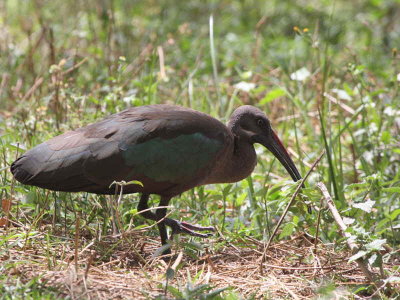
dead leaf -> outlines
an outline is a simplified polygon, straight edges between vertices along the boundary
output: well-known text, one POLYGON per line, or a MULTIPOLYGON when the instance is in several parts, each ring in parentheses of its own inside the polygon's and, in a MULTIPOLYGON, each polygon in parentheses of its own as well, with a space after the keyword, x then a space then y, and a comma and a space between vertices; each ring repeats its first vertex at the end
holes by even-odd
POLYGON ((4 213, 8 213, 10 210, 12 202, 11 199, 2 199, 2 209, 4 213))
POLYGON ((1 218, 0 219, 0 227, 6 227, 8 224, 8 218, 4 217, 3 217, 1 218))

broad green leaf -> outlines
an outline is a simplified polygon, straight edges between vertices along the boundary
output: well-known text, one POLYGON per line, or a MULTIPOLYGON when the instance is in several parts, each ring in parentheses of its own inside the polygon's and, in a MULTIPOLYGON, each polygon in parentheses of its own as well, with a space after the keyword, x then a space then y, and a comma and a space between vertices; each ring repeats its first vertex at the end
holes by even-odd
POLYGON ((284 226, 280 235, 279 236, 280 239, 284 238, 291 235, 292 234, 295 227, 295 224, 291 222, 289 223, 288 223, 284 226))
POLYGON ((144 187, 143 183, 137 180, 134 180, 127 182, 126 185, 132 185, 130 184, 141 185, 139 186, 144 187))
POLYGON ((201 299, 214 299, 215 297, 216 296, 228 289, 231 287, 225 287, 223 288, 219 288, 212 291, 208 293, 203 296, 201 296, 201 299))
POLYGON ((389 187, 381 189, 385 192, 394 193, 400 193, 400 187, 389 187))
POLYGON ((189 241, 191 242, 185 243, 184 244, 189 246, 190 248, 195 249, 199 251, 200 251, 204 250, 204 246, 201 244, 194 241, 189 241))
POLYGON ((210 288, 209 284, 200 284, 193 287, 193 286, 188 284, 188 289, 190 292, 192 297, 199 296, 204 292, 209 290, 210 288))
POLYGON ((277 88, 270 91, 261 99, 259 103, 262 105, 266 104, 278 98, 286 95, 286 91, 280 88, 277 88))
POLYGON ((376 202, 371 200, 367 200, 366 202, 360 203, 356 203, 352 205, 354 208, 358 208, 368 213, 370 213, 372 210, 372 208, 376 202))
POLYGON ((168 285, 167 289, 172 295, 178 299, 182 299, 183 297, 182 293, 176 288, 170 285, 168 285))
POLYGON ((390 132, 386 131, 383 131, 381 135, 381 141, 385 144, 389 144, 391 140, 391 137, 390 132))
POLYGON ((375 253, 369 257, 368 262, 368 263, 372 265, 376 260, 377 256, 377 254, 375 253))
POLYGON ((110 184, 109 188, 110 188, 114 185, 123 186, 134 184, 139 185, 143 187, 143 185, 140 181, 134 180, 126 182, 127 181, 121 180, 123 181, 114 181, 110 184))
POLYGON ((368 253, 367 251, 362 250, 358 252, 354 255, 349 258, 349 262, 353 262, 353 261, 357 260, 357 259, 362 257, 368 253))
POLYGON ((378 251, 382 250, 382 246, 386 243, 386 239, 377 239, 365 245, 366 249, 368 249, 370 251, 378 251))
POLYGON ((374 253, 368 260, 369 264, 373 267, 381 267, 382 265, 382 255, 381 255, 378 253, 374 253))
POLYGON ((400 213, 400 209, 398 209, 394 210, 392 213, 391 211, 390 218, 392 221, 395 220, 400 213))

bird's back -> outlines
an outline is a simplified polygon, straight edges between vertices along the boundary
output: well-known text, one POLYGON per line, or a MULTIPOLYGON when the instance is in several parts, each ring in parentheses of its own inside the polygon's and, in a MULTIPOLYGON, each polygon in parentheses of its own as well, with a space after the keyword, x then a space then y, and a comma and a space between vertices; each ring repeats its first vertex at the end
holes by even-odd
POLYGON ((226 127, 219 121, 205 114, 184 107, 165 105, 152 105, 131 108, 111 116, 99 122, 57 136, 29 150, 12 164, 11 170, 15 178, 22 183, 59 191, 83 191, 106 194, 112 194, 114 190, 108 186, 115 180, 139 180, 144 184, 144 188, 134 184, 125 188, 125 193, 138 192, 146 192, 158 194, 177 194, 201 183, 227 149, 232 139, 226 127))

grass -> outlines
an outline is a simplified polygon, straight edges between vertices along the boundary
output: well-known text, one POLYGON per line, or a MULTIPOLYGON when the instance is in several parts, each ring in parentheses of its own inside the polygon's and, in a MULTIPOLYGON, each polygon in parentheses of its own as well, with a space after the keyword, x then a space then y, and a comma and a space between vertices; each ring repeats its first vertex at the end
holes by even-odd
POLYGON ((358 270, 352 255, 364 256, 373 270, 390 281, 395 291, 399 286, 398 252, 399 244, 400 147, 399 142, 399 57, 400 31, 398 2, 393 0, 337 1, 126 1, 6 1, 0 3, 0 166, 0 195, 2 199, 0 249, 0 293, 2 298, 75 298, 148 297, 198 298, 202 296, 236 299, 241 297, 290 298, 330 297, 340 294, 350 298, 373 296, 385 298, 385 288, 375 291, 358 270), (238 183, 199 187, 171 200, 173 217, 204 225, 217 225, 220 233, 204 241, 183 236, 173 244, 173 252, 183 254, 172 275, 167 263, 151 256, 159 246, 156 228, 137 215, 138 195, 125 196, 117 209, 125 236, 113 238, 110 198, 89 194, 54 193, 15 182, 9 171, 10 163, 24 151, 60 133, 95 121, 127 107, 156 103, 172 103, 190 107, 210 114, 226 123, 234 107, 244 104, 256 105, 266 113, 304 175, 324 148, 327 154, 311 175, 301 196, 314 209, 310 215, 301 200, 291 207, 269 253, 270 264, 284 269, 269 267, 267 274, 259 274, 257 260, 296 186, 290 182, 285 170, 265 151, 257 146, 258 166, 251 177, 238 183), (348 232, 360 247, 358 253, 350 253, 315 184, 324 181, 348 227, 348 232), (306 268, 325 264, 332 267, 327 273, 321 269, 310 273, 306 268), (317 221, 320 216, 317 240, 317 221))

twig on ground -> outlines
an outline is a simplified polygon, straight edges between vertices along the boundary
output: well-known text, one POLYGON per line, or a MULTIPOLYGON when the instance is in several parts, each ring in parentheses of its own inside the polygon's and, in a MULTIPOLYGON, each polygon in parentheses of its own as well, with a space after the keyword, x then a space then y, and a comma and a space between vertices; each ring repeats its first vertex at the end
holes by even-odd
POLYGON ((84 278, 86 279, 88 275, 89 270, 91 266, 96 255, 96 250, 92 250, 90 253, 90 254, 87 260, 87 263, 84 274, 84 278))
POLYGON ((264 251, 260 261, 260 272, 262 276, 263 270, 263 262, 265 261, 266 253, 271 243, 284 219, 287 214, 289 209, 293 203, 300 190, 310 174, 322 158, 325 153, 325 149, 316 160, 313 164, 310 169, 304 177, 300 182, 292 196, 284 211, 279 220, 275 228, 264 249, 264 251))
POLYGON ((74 256, 75 272, 78 273, 78 254, 79 240, 80 222, 80 214, 79 211, 76 215, 75 233, 75 237, 74 246, 75 249, 74 256))
MULTIPOLYGON (((353 253, 357 252, 359 249, 358 245, 351 239, 350 240, 351 235, 346 231, 347 227, 337 209, 334 202, 327 189, 323 182, 318 182, 317 186, 321 191, 336 222, 339 226, 342 234, 346 239, 347 244, 350 249, 353 253)), ((375 283, 380 288, 384 283, 381 278, 378 278, 378 276, 369 270, 367 262, 361 257, 355 260, 361 270, 365 276, 370 282, 375 283)))
POLYGON ((42 77, 35 79, 35 83, 32 86, 26 93, 22 98, 20 101, 21 103, 27 99, 33 94, 35 90, 39 88, 39 86, 44 82, 43 77, 42 77))
POLYGON ((67 71, 62 72, 63 77, 64 76, 77 69, 89 59, 86 57, 84 58, 79 62, 75 65, 66 70, 67 71))

